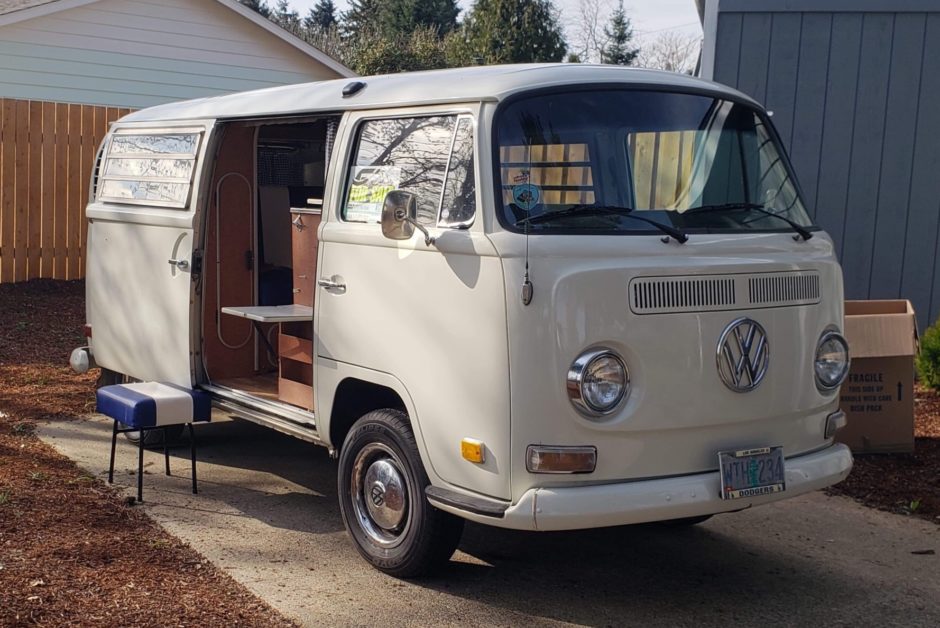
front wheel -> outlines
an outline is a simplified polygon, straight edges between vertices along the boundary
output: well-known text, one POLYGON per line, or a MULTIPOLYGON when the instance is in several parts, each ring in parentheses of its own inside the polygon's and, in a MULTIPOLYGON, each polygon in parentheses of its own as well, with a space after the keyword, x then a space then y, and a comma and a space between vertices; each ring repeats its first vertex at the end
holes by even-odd
POLYGON ((408 578, 422 575, 447 562, 459 543, 464 523, 462 519, 431 506, 425 498, 425 488, 430 484, 421 462, 414 435, 404 413, 387 409, 370 412, 359 419, 347 435, 340 455, 338 481, 339 503, 345 526, 361 555, 376 568, 395 577, 408 578))

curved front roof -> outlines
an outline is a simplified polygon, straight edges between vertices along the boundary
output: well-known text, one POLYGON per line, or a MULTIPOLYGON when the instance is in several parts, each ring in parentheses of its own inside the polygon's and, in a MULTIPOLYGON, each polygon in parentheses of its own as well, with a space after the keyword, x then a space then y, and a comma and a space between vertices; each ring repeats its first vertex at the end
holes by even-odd
POLYGON ((148 122, 193 119, 217 119, 287 115, 347 110, 411 106, 463 102, 498 101, 518 92, 535 88, 585 83, 619 83, 696 90, 752 102, 750 98, 728 87, 682 74, 605 65, 569 64, 528 64, 487 66, 343 79, 286 86, 160 105, 133 113, 121 119, 127 122, 148 122), (342 88, 353 81, 363 81, 367 86, 352 96, 343 98, 342 88))

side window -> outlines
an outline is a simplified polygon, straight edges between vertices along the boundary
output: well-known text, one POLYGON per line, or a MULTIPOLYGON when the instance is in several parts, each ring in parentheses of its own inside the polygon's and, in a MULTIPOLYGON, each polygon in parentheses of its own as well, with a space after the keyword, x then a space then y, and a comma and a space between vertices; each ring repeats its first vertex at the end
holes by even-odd
POLYGON ((424 225, 459 226, 472 219, 474 193, 472 152, 472 127, 469 120, 452 115, 365 121, 360 128, 355 153, 348 181, 343 216, 345 221, 379 223, 383 201, 388 192, 396 189, 412 193, 417 200, 417 221, 424 225))
POLYGON ((455 130, 453 146, 444 185, 439 224, 441 226, 456 227, 469 225, 473 220, 475 212, 475 177, 473 153, 473 132, 471 119, 464 117, 459 119, 455 130))
POLYGON ((107 147, 103 165, 99 167, 97 191, 98 200, 111 202, 152 205, 185 210, 188 204, 195 164, 201 138, 201 131, 153 132, 135 130, 131 132, 119 131, 112 135, 107 147))

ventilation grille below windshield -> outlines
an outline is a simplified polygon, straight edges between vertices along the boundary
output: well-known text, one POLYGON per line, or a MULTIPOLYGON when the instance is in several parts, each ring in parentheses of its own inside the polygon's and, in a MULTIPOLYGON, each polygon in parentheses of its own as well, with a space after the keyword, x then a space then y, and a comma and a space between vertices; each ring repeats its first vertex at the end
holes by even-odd
POLYGON ((632 310, 637 313, 647 314, 656 313, 732 309, 736 306, 735 282, 733 276, 719 278, 673 278, 637 279, 632 282, 632 310))
POLYGON ((805 273, 786 273, 751 277, 749 281, 749 299, 752 304, 759 305, 770 305, 783 304, 792 305, 817 303, 820 298, 820 284, 818 275, 805 273))
POLYGON ((821 297, 821 285, 819 275, 814 271, 786 272, 739 275, 719 275, 692 277, 655 277, 637 278, 631 281, 629 289, 631 311, 637 314, 651 314, 716 311, 806 305, 818 303, 821 297))

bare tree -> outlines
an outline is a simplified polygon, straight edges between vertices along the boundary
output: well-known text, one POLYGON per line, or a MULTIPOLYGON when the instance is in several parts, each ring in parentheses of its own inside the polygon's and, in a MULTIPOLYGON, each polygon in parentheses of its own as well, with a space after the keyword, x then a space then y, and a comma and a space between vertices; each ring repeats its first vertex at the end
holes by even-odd
POLYGON ((688 74, 694 72, 701 47, 701 36, 671 30, 660 33, 654 38, 643 41, 640 47, 640 52, 634 64, 638 67, 657 69, 688 74))
POLYGON ((573 26, 571 36, 571 50, 581 62, 590 63, 596 63, 600 62, 602 51, 608 42, 604 27, 611 13, 611 0, 579 0, 576 22, 573 26))

